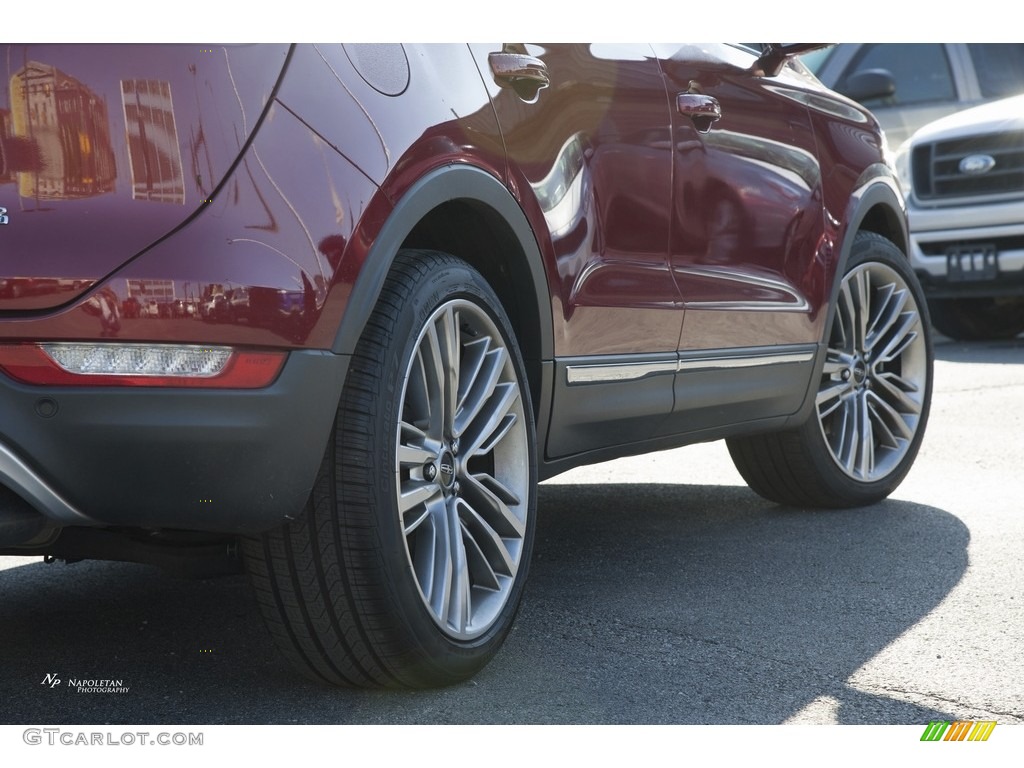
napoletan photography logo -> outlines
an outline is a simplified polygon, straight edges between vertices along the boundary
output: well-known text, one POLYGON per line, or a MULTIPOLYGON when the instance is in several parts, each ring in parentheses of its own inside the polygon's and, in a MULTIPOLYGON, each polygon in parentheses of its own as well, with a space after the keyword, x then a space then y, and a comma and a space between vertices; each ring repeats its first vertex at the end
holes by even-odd
POLYGON ((72 692, 79 693, 119 694, 129 693, 130 688, 123 679, 103 678, 82 678, 72 677, 62 678, 55 673, 48 673, 40 683, 52 689, 66 689, 72 692))

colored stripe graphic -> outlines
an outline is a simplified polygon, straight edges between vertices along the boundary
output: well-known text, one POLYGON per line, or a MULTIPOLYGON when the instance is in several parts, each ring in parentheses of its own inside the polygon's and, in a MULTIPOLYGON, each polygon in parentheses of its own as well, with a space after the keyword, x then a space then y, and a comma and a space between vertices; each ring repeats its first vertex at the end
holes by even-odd
POLYGON ((996 721, 981 721, 977 722, 968 739, 974 741, 987 741, 996 725, 996 721))
POLYGON ((944 739, 944 741, 961 741, 965 739, 972 724, 970 721, 955 721, 951 726, 944 739))
POLYGON ((921 737, 920 741, 987 741, 996 726, 996 721, 930 721, 921 737))

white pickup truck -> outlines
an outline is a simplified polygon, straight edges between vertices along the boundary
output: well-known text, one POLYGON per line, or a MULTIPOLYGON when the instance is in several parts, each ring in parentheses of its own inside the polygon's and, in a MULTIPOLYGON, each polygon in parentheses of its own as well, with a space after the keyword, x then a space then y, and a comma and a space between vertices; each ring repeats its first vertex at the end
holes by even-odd
POLYGON ((960 340, 1013 338, 1024 331, 1024 95, 986 104, 937 120, 918 130, 897 152, 896 165, 907 196, 911 241, 911 262, 925 290, 934 327, 945 335, 960 340))

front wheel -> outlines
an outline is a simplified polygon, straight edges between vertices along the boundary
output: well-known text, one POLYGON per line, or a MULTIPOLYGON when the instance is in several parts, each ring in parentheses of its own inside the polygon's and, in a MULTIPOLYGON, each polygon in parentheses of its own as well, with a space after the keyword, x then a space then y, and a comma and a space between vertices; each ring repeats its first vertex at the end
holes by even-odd
POLYGON ((931 399, 933 356, 924 298, 919 284, 903 255, 891 242, 875 233, 858 233, 839 291, 828 335, 826 357, 816 392, 812 417, 801 427, 793 430, 731 439, 727 442, 736 467, 753 490, 773 501, 799 506, 848 507, 871 504, 888 496, 900 484, 912 465, 924 434, 931 399))
POLYGON ((515 336, 495 294, 479 273, 455 257, 435 252, 407 251, 400 253, 354 355, 321 471, 303 518, 246 545, 246 556, 265 618, 282 652, 307 676, 334 684, 357 686, 423 687, 450 684, 472 676, 495 654, 512 626, 522 592, 533 542, 537 478, 534 425, 529 390, 515 336))

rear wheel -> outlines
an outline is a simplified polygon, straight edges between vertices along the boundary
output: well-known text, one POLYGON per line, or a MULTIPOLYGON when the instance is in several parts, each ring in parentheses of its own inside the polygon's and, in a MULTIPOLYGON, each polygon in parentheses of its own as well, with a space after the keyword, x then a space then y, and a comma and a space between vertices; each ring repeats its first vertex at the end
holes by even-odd
POLYGON ((786 504, 825 507, 846 507, 870 504, 887 497, 904 478, 916 457, 924 432, 930 404, 932 377, 932 350, 924 301, 918 281, 897 248, 889 241, 874 233, 859 233, 840 288, 827 343, 826 359, 817 389, 812 417, 799 429, 731 439, 727 442, 735 464, 752 489, 769 499, 786 504))
POLYGON ((931 299, 928 304, 932 323, 935 329, 954 340, 966 341, 1012 339, 1024 331, 1024 297, 981 297, 977 298, 953 298, 931 299))
POLYGON ((536 498, 535 436, 529 393, 517 343, 497 298, 480 274, 454 257, 434 252, 407 251, 400 254, 354 355, 336 418, 334 434, 303 518, 246 544, 246 556, 265 618, 282 652, 307 676, 338 685, 419 687, 450 684, 471 676, 493 656, 509 631, 519 603, 532 546, 536 498))

